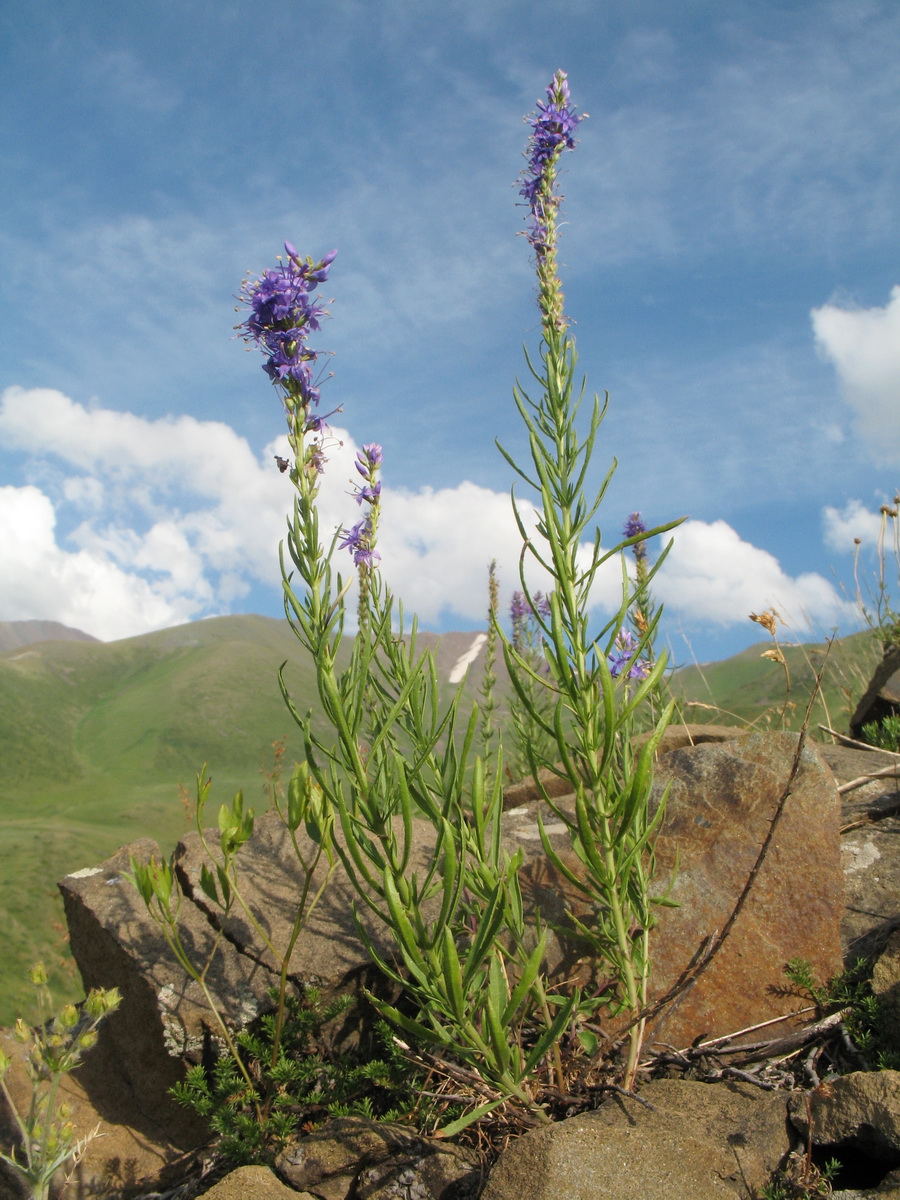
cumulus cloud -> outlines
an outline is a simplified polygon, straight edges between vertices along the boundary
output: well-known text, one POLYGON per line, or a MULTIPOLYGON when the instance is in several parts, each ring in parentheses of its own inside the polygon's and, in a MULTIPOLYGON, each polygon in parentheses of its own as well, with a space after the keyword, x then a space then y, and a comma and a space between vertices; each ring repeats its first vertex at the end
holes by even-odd
POLYGON ((840 553, 853 551, 856 539, 866 547, 871 548, 876 546, 881 535, 883 519, 881 513, 868 510, 860 500, 852 499, 841 509, 827 505, 823 510, 823 532, 825 545, 830 549, 840 553))
MULTIPOLYGON (((293 495, 289 480, 275 468, 274 455, 289 456, 286 435, 275 439, 258 454, 229 425, 182 416, 150 420, 97 406, 88 409, 55 390, 11 388, 0 399, 0 446, 22 452, 34 477, 25 486, 0 489, 0 551, 5 568, 0 583, 0 615, 3 619, 54 618, 109 640, 229 610, 255 587, 280 591, 277 550, 293 495)), ((467 481, 443 489, 392 489, 387 463, 379 537, 383 575, 390 589, 428 627, 482 622, 487 609, 487 563, 497 559, 505 604, 517 584, 520 541, 508 495, 467 481)), ((817 574, 790 577, 771 554, 742 540, 726 522, 689 521, 673 533, 675 544, 654 588, 669 609, 691 624, 740 625, 750 613, 774 604, 796 629, 839 621, 844 607, 829 583, 817 574)), ((320 493, 320 524, 323 540, 360 518, 351 493, 357 445, 345 430, 333 428, 320 493)), ((591 598, 598 614, 611 615, 620 602, 621 564, 611 560, 598 575, 591 598)), ((519 510, 526 529, 535 529, 536 509, 524 498, 519 510)), ((526 575, 531 588, 547 588, 546 576, 532 563, 526 575)))
POLYGON ((817 343, 824 356, 834 364, 847 402, 854 411, 859 432, 866 441, 876 462, 883 465, 900 465, 900 422, 896 419, 900 405, 900 286, 894 286, 887 306, 864 309, 848 309, 830 303, 812 311, 812 324, 817 343))
POLYGON ((3 580, 0 584, 0 612, 5 620, 53 619, 108 640, 188 621, 195 611, 188 597, 176 594, 169 600, 140 575, 118 566, 107 554, 86 550, 68 551, 58 545, 55 532, 56 517, 52 503, 37 487, 0 487, 0 561, 4 563, 3 580))
POLYGON ((710 523, 691 519, 673 532, 674 546, 661 569, 655 590, 661 600, 686 622, 695 625, 706 623, 722 627, 743 623, 750 613, 774 607, 794 631, 803 632, 820 627, 830 628, 853 616, 853 608, 840 597, 832 585, 818 573, 804 573, 791 578, 772 554, 743 540, 733 528, 721 520, 710 523))

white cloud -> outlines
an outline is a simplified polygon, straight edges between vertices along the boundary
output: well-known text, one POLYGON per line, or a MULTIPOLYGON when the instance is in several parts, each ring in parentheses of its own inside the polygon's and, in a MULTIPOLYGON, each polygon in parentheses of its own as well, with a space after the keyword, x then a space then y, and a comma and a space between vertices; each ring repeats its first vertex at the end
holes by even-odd
POLYGON ((829 304, 811 311, 813 330, 822 354, 835 365, 846 401, 856 414, 859 432, 866 441, 876 462, 883 465, 900 465, 900 287, 895 285, 887 306, 853 310, 829 304))
POLYGON ((831 627, 851 617, 854 610, 820 574, 804 573, 794 577, 787 574, 772 554, 741 539, 737 532, 724 521, 706 522, 691 519, 673 532, 674 545, 657 578, 654 590, 667 607, 692 625, 707 623, 722 627, 742 624, 751 613, 774 607, 795 632, 831 627))
MULTIPOLYGON (((55 618, 105 638, 121 637, 223 611, 257 584, 276 592, 280 585, 277 549, 293 497, 289 479, 277 471, 272 456, 289 454, 285 435, 266 446, 259 457, 227 424, 183 417, 152 420, 99 407, 85 408, 57 391, 11 389, 0 398, 0 444, 26 453, 35 472, 50 458, 80 469, 82 475, 66 475, 56 492, 74 518, 72 529, 58 531, 53 499, 54 472, 42 476, 43 489, 33 485, 2 490, 0 614, 4 619, 55 618)), ((487 608, 487 567, 492 558, 498 562, 504 608, 517 584, 520 541, 508 495, 467 481, 443 489, 391 489, 389 471, 383 493, 379 541, 384 579, 409 613, 416 612, 425 626, 484 620, 487 608)), ((771 554, 744 541, 724 522, 689 521, 674 532, 675 544, 654 588, 668 608, 692 624, 741 625, 749 613, 774 605, 796 629, 839 621, 846 609, 829 583, 816 573, 790 577, 771 554)), ((335 427, 319 498, 321 536, 326 545, 336 529, 354 524, 360 514, 352 498, 356 444, 344 430, 335 427)), ((620 602, 621 566, 612 559, 598 575, 592 598, 598 612, 609 615, 620 602)), ((547 580, 533 563, 528 568, 529 587, 545 589, 547 580)), ((519 508, 526 527, 533 530, 537 513, 525 498, 519 508)), ((344 574, 350 573, 350 559, 341 554, 337 560, 344 574)))
POLYGON ((5 620, 53 619, 108 640, 187 621, 194 611, 182 595, 167 600, 143 578, 116 565, 107 555, 86 550, 68 552, 57 545, 55 534, 56 518, 51 501, 34 486, 0 488, 0 560, 4 565, 0 594, 0 611, 5 620))
POLYGON ((860 500, 854 499, 848 502, 842 510, 828 505, 823 510, 823 529, 825 545, 831 550, 841 553, 853 552, 855 539, 870 548, 877 545, 882 527, 882 518, 880 513, 869 511, 860 500))

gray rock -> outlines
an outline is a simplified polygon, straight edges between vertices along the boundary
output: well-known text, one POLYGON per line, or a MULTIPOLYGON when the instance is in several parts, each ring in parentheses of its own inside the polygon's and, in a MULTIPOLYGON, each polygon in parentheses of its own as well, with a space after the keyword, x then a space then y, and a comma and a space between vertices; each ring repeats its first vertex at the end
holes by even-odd
POLYGON ((879 1034, 883 1042, 900 1054, 900 929, 892 934, 883 952, 874 965, 872 977, 872 991, 880 1000, 879 1034))
POLYGON ((790 1147, 785 1094, 762 1092, 747 1085, 709 1084, 681 1081, 657 1081, 644 1088, 640 1096, 654 1106, 651 1111, 635 1100, 618 1097, 607 1101, 597 1110, 526 1134, 508 1147, 492 1170, 481 1200, 702 1200, 724 1200, 757 1192, 767 1181, 790 1147))
POLYGON ((421 1141, 414 1129, 397 1124, 376 1122, 360 1117, 344 1117, 327 1121, 313 1133, 292 1140, 279 1155, 275 1164, 276 1172, 296 1190, 313 1190, 325 1200, 345 1200, 359 1173, 364 1167, 383 1162, 393 1154, 414 1152, 421 1141))
POLYGON ((477 1154, 464 1148, 450 1144, 426 1143, 421 1145, 417 1153, 396 1155, 381 1163, 364 1168, 358 1177, 353 1195, 355 1200, 475 1200, 481 1189, 482 1175, 477 1154))
POLYGON ((845 884, 845 906, 842 931, 848 962, 858 958, 872 958, 883 949, 893 931, 900 926, 900 817, 891 816, 852 829, 840 840, 845 884))
POLYGON ((792 1095, 790 1102, 790 1120, 805 1139, 811 1135, 814 1146, 853 1146, 875 1157, 895 1161, 900 1153, 900 1071, 857 1072, 825 1081, 811 1091, 792 1095))

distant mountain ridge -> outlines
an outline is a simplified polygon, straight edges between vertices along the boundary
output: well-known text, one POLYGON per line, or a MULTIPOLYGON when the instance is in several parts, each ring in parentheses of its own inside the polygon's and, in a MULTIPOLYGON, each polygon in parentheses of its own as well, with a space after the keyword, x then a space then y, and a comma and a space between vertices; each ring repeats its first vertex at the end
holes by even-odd
POLYGON ((26 620, 22 621, 0 621, 0 654, 5 652, 39 642, 68 640, 75 641, 100 642, 98 638, 79 630, 55 621, 43 620, 26 620))

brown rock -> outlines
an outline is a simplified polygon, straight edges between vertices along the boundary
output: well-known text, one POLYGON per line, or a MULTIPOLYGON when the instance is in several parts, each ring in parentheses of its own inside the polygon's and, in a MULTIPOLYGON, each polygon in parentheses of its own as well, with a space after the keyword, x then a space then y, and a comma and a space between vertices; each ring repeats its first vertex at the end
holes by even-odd
POLYGON ((317 1200, 308 1192, 299 1193, 281 1182, 266 1166, 245 1166, 235 1170, 203 1194, 209 1200, 317 1200))
POLYGON ((491 1171, 481 1200, 658 1200, 722 1200, 757 1193, 790 1148, 785 1094, 764 1093, 747 1085, 714 1085, 683 1081, 656 1081, 644 1087, 640 1096, 654 1107, 648 1109, 635 1100, 619 1097, 607 1101, 597 1110, 526 1134, 508 1147, 491 1171))
POLYGON ((754 868, 783 794, 790 789, 767 851, 730 933, 700 978, 655 1020, 648 1030, 648 1038, 683 1045, 706 1033, 715 1037, 798 1009, 772 990, 784 984, 783 964, 795 956, 808 960, 817 978, 828 980, 842 969, 840 926, 843 898, 839 835, 839 800, 832 774, 809 742, 804 745, 793 776, 799 735, 751 733, 731 742, 679 750, 662 758, 657 775, 657 787, 671 783, 662 833, 657 844, 657 879, 662 888, 678 864, 669 898, 680 906, 662 909, 651 941, 651 999, 665 993, 676 982, 709 935, 725 930, 754 868))
POLYGON ((814 1145, 853 1146, 875 1157, 896 1161, 900 1148, 900 1071, 885 1070, 870 1072, 857 1072, 825 1081, 811 1091, 791 1096, 789 1118, 805 1139, 811 1135, 814 1145))

